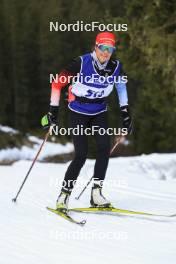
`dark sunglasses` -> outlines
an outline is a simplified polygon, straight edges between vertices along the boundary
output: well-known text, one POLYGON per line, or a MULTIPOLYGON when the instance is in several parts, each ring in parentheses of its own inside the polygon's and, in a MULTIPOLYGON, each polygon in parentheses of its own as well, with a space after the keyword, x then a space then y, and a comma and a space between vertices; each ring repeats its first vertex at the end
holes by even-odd
POLYGON ((98 48, 103 52, 107 50, 109 53, 113 53, 114 52, 116 48, 111 46, 101 44, 97 46, 99 47, 98 48))

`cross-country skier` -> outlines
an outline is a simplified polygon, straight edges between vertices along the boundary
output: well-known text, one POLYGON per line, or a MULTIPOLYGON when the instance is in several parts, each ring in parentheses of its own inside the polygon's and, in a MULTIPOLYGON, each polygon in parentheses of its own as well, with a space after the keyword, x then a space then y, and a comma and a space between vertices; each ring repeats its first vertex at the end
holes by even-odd
MULTIPOLYGON (((67 85, 70 81, 70 76, 74 77, 79 73, 83 77, 82 79, 78 77, 77 81, 73 82, 69 88, 69 101, 68 105, 69 111, 70 124, 72 128, 77 127, 78 124, 84 128, 95 126, 106 129, 108 128, 107 117, 107 98, 113 89, 115 76, 122 78, 122 65, 118 60, 114 60, 110 57, 115 50, 115 35, 110 32, 101 32, 96 37, 95 48, 93 52, 80 56, 72 61, 59 75, 59 82, 53 82, 52 86, 50 106, 48 114, 43 119, 43 126, 47 127, 57 124, 57 119, 61 89, 67 85), (98 80, 99 76, 104 76, 104 82, 98 80), (112 80, 110 84, 107 81, 107 77, 112 80), (90 77, 86 82, 86 76, 90 77), (92 82, 93 77, 95 77, 95 81, 92 82)), ((110 137, 106 132, 103 136, 95 132, 95 137, 97 148, 97 154, 94 169, 94 179, 91 194, 90 202, 92 206, 105 207, 111 206, 111 204, 102 194, 102 182, 104 181, 109 159, 110 147, 110 137)), ((73 140, 75 151, 75 156, 66 171, 62 188, 56 203, 56 208, 68 209, 68 201, 75 182, 86 160, 88 146, 87 135, 83 134, 84 135, 73 135, 73 140)), ((123 127, 127 128, 129 134, 131 133, 132 127, 132 123, 129 111, 126 84, 122 81, 119 84, 115 83, 115 86, 118 94, 122 118, 123 120, 123 127)))

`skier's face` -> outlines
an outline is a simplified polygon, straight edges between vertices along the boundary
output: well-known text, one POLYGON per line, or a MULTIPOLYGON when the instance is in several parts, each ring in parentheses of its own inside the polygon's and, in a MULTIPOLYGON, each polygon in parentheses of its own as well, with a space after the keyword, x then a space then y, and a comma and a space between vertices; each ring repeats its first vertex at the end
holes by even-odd
POLYGON ((95 50, 97 57, 101 64, 102 63, 103 63, 110 59, 110 58, 112 54, 113 53, 108 51, 110 50, 106 49, 103 51, 97 46, 95 46, 95 50))

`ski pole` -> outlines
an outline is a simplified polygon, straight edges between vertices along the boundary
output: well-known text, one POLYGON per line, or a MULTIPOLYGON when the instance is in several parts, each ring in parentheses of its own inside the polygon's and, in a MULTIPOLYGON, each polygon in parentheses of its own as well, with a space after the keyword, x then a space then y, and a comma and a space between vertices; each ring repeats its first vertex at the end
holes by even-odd
MULTIPOLYGON (((75 197, 76 200, 80 200, 79 199, 89 185, 90 183, 94 177, 94 174, 87 183, 83 189, 77 197, 75 197)), ((119 136, 116 142, 110 151, 110 157, 111 155, 115 149, 119 144, 120 142, 123 137, 124 136, 119 136)))
POLYGON ((112 148, 110 152, 110 157, 111 155, 116 148, 118 146, 120 142, 123 137, 124 136, 119 136, 116 142, 112 148))
POLYGON ((12 199, 12 202, 16 202, 17 200, 17 198, 23 187, 33 167, 42 149, 50 134, 50 128, 49 130, 45 136, 45 137, 40 147, 38 152, 37 153, 37 154, 34 159, 24 179, 19 189, 19 191, 18 191, 16 196, 14 196, 16 197, 12 199))

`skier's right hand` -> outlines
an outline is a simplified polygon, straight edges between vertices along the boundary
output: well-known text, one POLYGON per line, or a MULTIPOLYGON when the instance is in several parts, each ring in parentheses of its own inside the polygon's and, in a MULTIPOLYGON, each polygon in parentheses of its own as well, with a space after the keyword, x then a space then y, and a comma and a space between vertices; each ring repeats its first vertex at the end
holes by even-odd
POLYGON ((50 106, 49 112, 45 115, 44 115, 41 120, 41 124, 45 130, 46 129, 47 129, 51 127, 52 126, 56 126, 57 124, 58 108, 58 106, 50 106))

